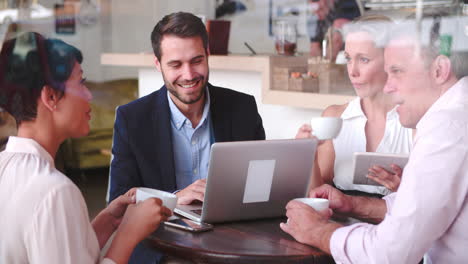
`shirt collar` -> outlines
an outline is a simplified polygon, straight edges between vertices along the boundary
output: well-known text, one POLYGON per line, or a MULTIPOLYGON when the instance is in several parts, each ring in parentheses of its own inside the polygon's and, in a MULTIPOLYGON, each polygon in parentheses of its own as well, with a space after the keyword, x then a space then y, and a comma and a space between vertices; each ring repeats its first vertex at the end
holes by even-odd
MULTIPOLYGON (((172 100, 169 93, 169 89, 167 92, 167 96, 169 104, 169 106, 171 114, 171 121, 175 126, 177 130, 180 130, 185 123, 187 122, 187 118, 184 115, 178 108, 172 100)), ((196 127, 198 127, 204 123, 208 115, 210 108, 210 97, 209 90, 206 86, 205 90, 205 94, 206 98, 204 106, 202 118, 198 126, 196 127)))
MULTIPOLYGON (((367 119, 367 118, 364 113, 361 106, 361 99, 358 97, 351 101, 350 101, 348 106, 343 113, 341 117, 345 120, 354 118, 359 117, 363 117, 367 119)), ((387 120, 399 119, 398 114, 396 111, 396 106, 388 112, 387 113, 387 120)))
POLYGON ((47 160, 53 167, 54 165, 54 161, 51 155, 38 143, 34 140, 33 139, 20 137, 10 136, 6 146, 5 151, 10 152, 20 153, 24 153, 36 155, 47 160))
POLYGON ((444 108, 448 105, 452 105, 452 100, 459 100, 460 96, 466 96, 463 94, 459 94, 461 92, 468 86, 468 77, 463 77, 456 83, 444 93, 443 93, 441 97, 436 100, 423 116, 416 126, 416 129, 420 129, 424 124, 426 122, 430 122, 430 117, 432 112, 436 112, 444 108), (459 96, 456 96, 457 92, 459 96))
POLYGON ((347 119, 351 119, 357 117, 365 117, 365 116, 362 110, 360 102, 361 101, 360 98, 356 98, 349 102, 348 108, 347 106, 344 112, 343 112, 341 117, 346 120, 347 119))
POLYGON ((397 106, 396 106, 393 108, 388 112, 387 113, 387 120, 391 120, 398 119, 399 121, 399 116, 397 110, 396 112, 397 106))

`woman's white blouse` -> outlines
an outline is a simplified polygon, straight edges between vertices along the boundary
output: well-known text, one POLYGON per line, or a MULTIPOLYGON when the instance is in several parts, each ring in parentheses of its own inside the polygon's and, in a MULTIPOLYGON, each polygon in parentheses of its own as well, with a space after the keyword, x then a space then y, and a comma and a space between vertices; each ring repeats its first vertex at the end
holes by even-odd
MULTIPOLYGON (((385 195, 391 192, 384 187, 365 185, 357 185, 352 183, 353 171, 352 173, 353 161, 353 152, 366 152, 366 146, 367 142, 365 134, 365 127, 367 119, 362 110, 360 98, 356 98, 349 103, 341 116, 343 119, 343 125, 339 135, 333 141, 335 153, 334 174, 334 184, 339 188, 345 190, 355 190, 372 193, 376 193, 385 195)), ((412 147, 412 129, 404 128, 400 123, 398 114, 395 108, 387 113, 387 118, 384 135, 375 152, 384 153, 388 153, 409 154, 412 147)))
MULTIPOLYGON (((99 263, 100 249, 96 234, 90 223, 86 205, 79 189, 64 175, 55 168, 53 159, 47 151, 35 141, 31 139, 15 137, 10 137, 5 151, 0 153, 0 263, 37 263, 60 264, 85 263, 99 263)), ((100 263, 115 263, 111 260, 105 259, 100 263)))

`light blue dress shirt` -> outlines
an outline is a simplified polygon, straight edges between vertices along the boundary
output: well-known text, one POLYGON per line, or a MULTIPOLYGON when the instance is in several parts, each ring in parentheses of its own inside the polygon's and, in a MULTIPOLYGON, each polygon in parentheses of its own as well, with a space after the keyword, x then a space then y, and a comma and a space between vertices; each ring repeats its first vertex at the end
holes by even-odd
POLYGON ((171 116, 171 127, 174 158, 177 190, 182 190, 198 179, 203 179, 207 177, 211 144, 214 143, 214 138, 210 115, 210 98, 208 89, 206 87, 206 99, 201 120, 195 129, 190 120, 183 115, 171 99, 168 90, 167 94, 171 116))

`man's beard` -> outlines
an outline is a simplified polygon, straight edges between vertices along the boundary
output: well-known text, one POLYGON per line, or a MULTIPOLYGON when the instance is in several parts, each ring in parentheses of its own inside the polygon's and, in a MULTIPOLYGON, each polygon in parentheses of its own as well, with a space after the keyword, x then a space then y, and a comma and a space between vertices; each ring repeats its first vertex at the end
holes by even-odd
POLYGON ((205 76, 200 76, 196 78, 189 81, 189 82, 196 81, 200 81, 201 83, 201 88, 198 95, 197 94, 195 98, 187 99, 183 98, 177 91, 178 90, 174 87, 177 85, 176 82, 172 83, 169 83, 166 79, 164 75, 165 74, 161 74, 163 75, 164 82, 169 92, 174 96, 181 102, 185 104, 193 104, 199 101, 203 98, 205 94, 205 90, 208 82, 208 78, 203 77, 205 76))

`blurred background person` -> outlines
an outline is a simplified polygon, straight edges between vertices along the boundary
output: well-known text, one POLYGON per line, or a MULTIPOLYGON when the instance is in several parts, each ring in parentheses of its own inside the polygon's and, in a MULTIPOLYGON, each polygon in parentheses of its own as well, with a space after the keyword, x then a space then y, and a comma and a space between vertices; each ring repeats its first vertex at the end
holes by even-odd
POLYGON ((355 0, 308 0, 310 10, 307 23, 307 29, 310 40, 310 56, 322 56, 322 43, 329 28, 331 33, 332 50, 331 54, 327 54, 327 59, 331 56, 331 60, 334 61, 339 51, 343 49, 344 42, 340 31, 344 25, 350 22, 361 15, 361 13, 355 0))

